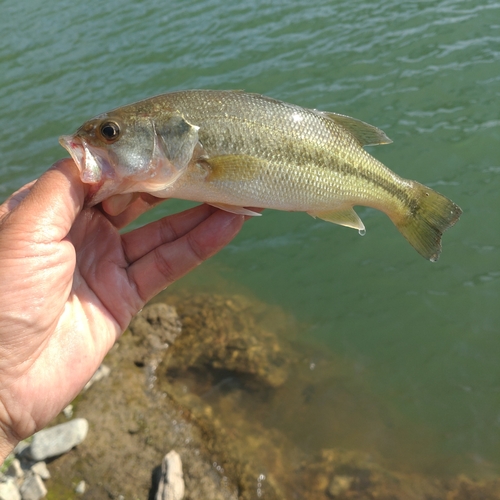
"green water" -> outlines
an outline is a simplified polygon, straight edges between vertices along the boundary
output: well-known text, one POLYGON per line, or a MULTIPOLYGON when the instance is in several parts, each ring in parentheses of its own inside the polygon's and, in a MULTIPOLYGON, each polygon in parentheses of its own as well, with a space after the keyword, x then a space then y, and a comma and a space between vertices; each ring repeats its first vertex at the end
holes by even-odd
MULTIPOLYGON (((351 401, 344 408, 335 396, 335 384, 319 384, 301 419, 291 418, 292 403, 270 408, 266 420, 287 432, 302 448, 312 450, 337 445, 377 451, 402 467, 435 473, 497 471, 500 464, 500 204, 497 193, 500 189, 500 3, 490 0, 399 1, 319 0, 225 2, 221 0, 129 1, 4 1, 0 1, 0 200, 66 155, 56 140, 99 112, 152 95, 182 88, 246 89, 305 106, 352 115, 382 128, 395 143, 371 149, 371 153, 402 176, 414 178, 446 194, 463 208, 464 214, 458 225, 445 235, 443 255, 436 265, 423 260, 406 242, 382 213, 363 208, 358 211, 367 228, 367 236, 302 215, 267 211, 263 217, 249 222, 234 243, 188 278, 192 285, 206 286, 217 275, 221 283, 232 283, 293 314, 303 326, 302 338, 319 353, 310 363, 320 363, 323 353, 334 352, 346 367, 342 384, 351 401)), ((166 207, 173 212, 186 205, 173 200, 166 207)), ((166 212, 165 206, 147 217, 151 220, 166 212)))

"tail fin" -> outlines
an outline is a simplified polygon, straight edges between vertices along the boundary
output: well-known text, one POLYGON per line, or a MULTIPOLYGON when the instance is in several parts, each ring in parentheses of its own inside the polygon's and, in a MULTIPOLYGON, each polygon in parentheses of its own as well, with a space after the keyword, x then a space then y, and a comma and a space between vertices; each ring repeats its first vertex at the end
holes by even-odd
POLYGON ((414 182, 415 197, 408 211, 402 216, 398 214, 388 214, 398 229, 413 247, 424 257, 433 262, 437 261, 441 252, 441 238, 444 231, 455 224, 462 213, 461 208, 444 196, 421 184, 414 182))

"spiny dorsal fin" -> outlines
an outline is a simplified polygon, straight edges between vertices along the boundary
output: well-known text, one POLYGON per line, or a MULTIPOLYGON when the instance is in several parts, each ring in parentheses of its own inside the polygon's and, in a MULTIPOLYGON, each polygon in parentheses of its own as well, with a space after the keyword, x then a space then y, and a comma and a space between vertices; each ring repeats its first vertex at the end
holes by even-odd
POLYGON ((374 126, 368 124, 360 120, 347 116, 331 112, 320 112, 321 114, 334 121, 345 129, 359 142, 361 146, 376 145, 393 143, 382 130, 374 126))

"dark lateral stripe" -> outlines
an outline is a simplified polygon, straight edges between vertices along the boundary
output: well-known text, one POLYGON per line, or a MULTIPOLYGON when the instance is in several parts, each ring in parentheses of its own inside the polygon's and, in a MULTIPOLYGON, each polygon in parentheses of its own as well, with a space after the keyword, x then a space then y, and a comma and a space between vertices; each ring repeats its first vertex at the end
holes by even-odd
MULTIPOLYGON (((301 165, 308 164, 316 168, 332 171, 357 178, 383 190, 400 201, 412 211, 414 210, 415 201, 408 190, 400 187, 393 181, 374 171, 359 169, 346 162, 341 163, 329 153, 326 145, 322 147, 317 147, 312 140, 309 144, 303 142, 295 141, 289 137, 283 137, 282 145, 279 152, 283 160, 286 160, 289 165, 301 165)), ((267 158, 272 162, 276 158, 267 158)), ((368 155, 376 163, 376 159, 368 155)), ((276 157, 276 152, 272 155, 276 157)))
MULTIPOLYGON (((412 206, 412 199, 408 191, 399 187, 392 181, 383 177, 375 172, 369 172, 358 169, 348 163, 344 163, 338 170, 340 173, 352 176, 356 178, 360 178, 372 185, 385 191, 399 200, 407 206, 412 206)), ((325 167, 330 169, 332 167, 325 167)))

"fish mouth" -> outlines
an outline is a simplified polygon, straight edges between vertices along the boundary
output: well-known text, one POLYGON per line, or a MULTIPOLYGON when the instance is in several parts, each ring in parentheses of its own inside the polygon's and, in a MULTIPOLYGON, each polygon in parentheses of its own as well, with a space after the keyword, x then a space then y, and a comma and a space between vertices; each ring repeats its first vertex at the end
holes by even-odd
POLYGON ((82 182, 90 185, 85 201, 85 206, 92 206, 98 203, 110 195, 114 178, 114 170, 106 152, 98 148, 90 146, 87 142, 80 137, 72 135, 68 135, 59 137, 59 142, 69 153, 79 169, 82 182))
POLYGON ((85 155, 83 146, 80 140, 69 135, 59 137, 59 142, 61 146, 67 150, 82 173, 82 167, 85 163, 85 155))

